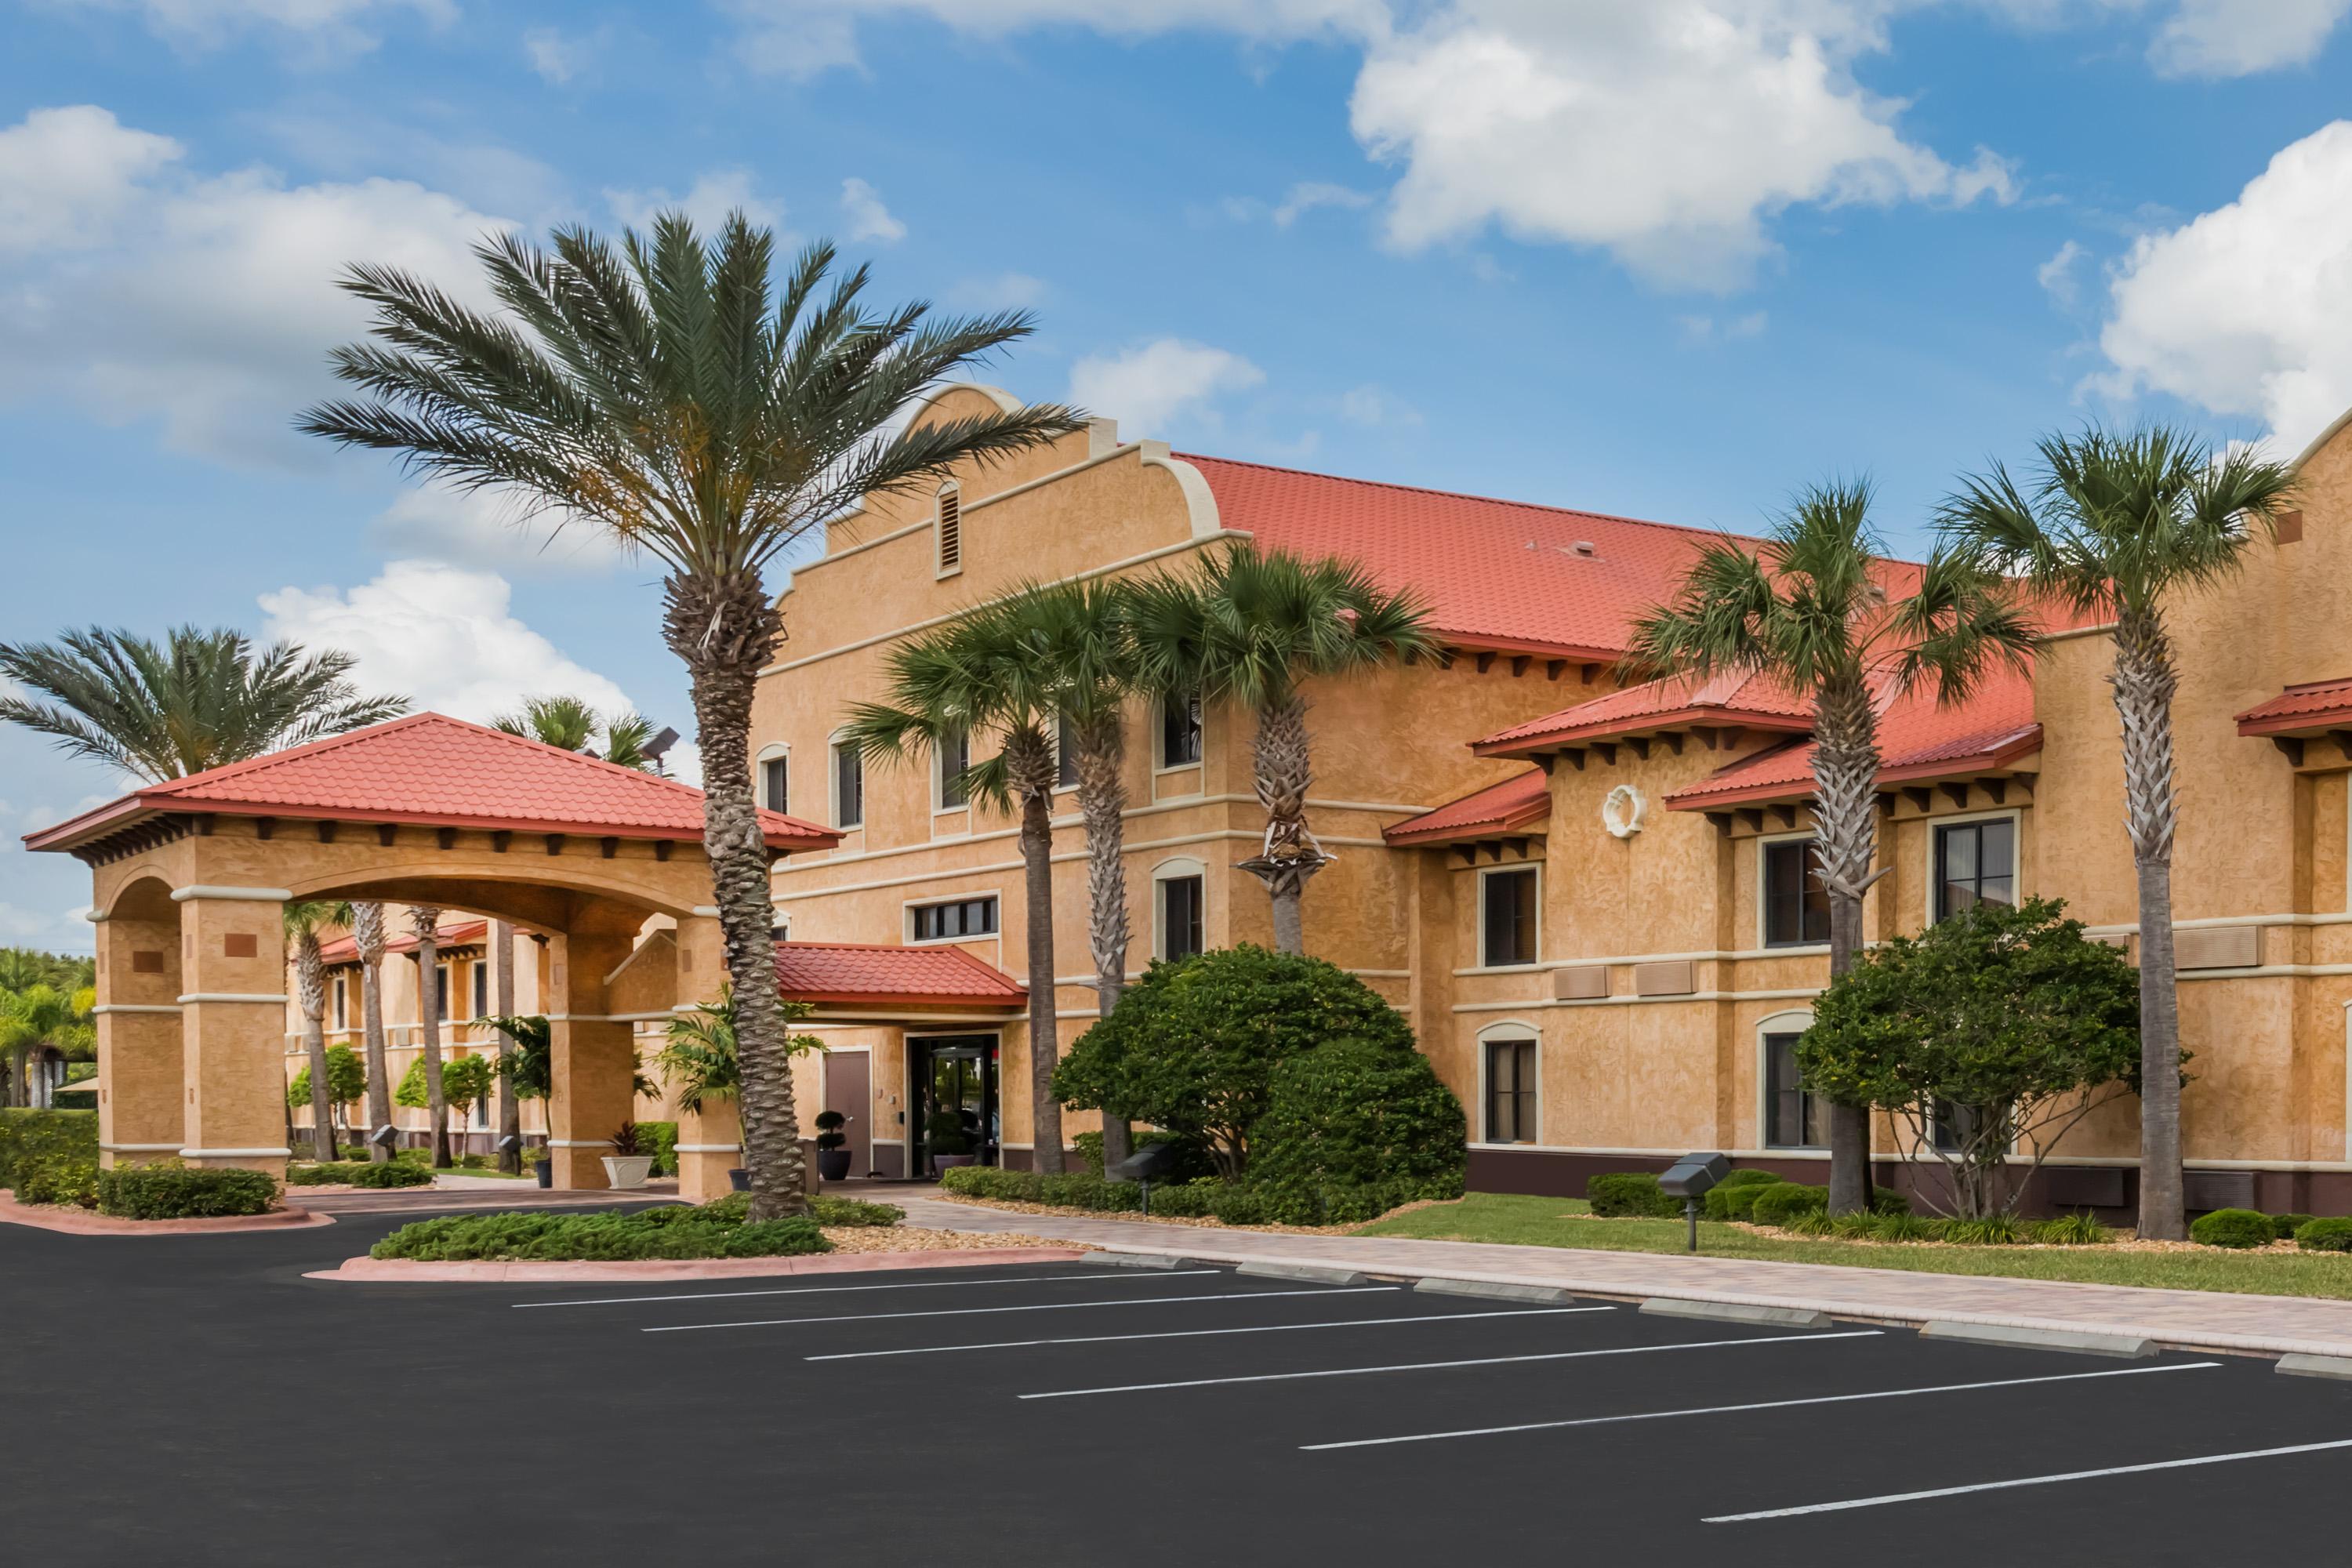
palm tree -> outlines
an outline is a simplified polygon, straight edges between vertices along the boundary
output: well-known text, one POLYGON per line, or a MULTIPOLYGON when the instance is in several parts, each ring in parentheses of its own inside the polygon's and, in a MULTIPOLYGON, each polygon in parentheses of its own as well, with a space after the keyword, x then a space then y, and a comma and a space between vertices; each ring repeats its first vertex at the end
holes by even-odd
MULTIPOLYGON (((1939 553, 1922 568, 1911 594, 1894 599, 1886 585, 1900 569, 1888 562, 1870 518, 1872 487, 1859 479, 1811 487, 1752 550, 1727 541, 1702 549, 1670 604, 1654 608, 1635 622, 1624 666, 1631 679, 1748 671, 1772 677, 1812 703, 1817 863, 1830 902, 1832 980, 1850 971, 1862 947, 1862 900, 1884 869, 1874 873, 1879 702, 1895 694, 1931 686, 1938 703, 1958 703, 1996 664, 2027 668, 2035 637, 2003 580, 1962 553, 1939 553)), ((1829 1211, 1859 1212, 1869 1205, 1869 1109, 1832 1103, 1829 1211)))
POLYGON ((287 939, 293 947, 298 1001, 304 1021, 304 1036, 313 1115, 313 1158, 322 1163, 338 1158, 333 1131, 333 1103, 323 1025, 325 1007, 325 971, 320 932, 324 926, 350 927, 354 914, 351 903, 317 900, 294 900, 282 905, 282 921, 287 939))
POLYGON ((654 742, 656 729, 652 721, 632 710, 608 717, 581 698, 568 696, 526 698, 520 710, 492 720, 493 729, 642 771, 658 772, 658 760, 647 748, 654 742))
MULTIPOLYGON (((388 1077, 382 994, 382 965, 388 946, 384 905, 374 900, 352 900, 351 929, 361 967, 363 1042, 367 1080, 367 1107, 371 1133, 392 1123, 392 1087, 388 1077)), ((369 1140, 367 1146, 372 1163, 387 1163, 394 1157, 392 1151, 369 1140)))
POLYGON ((2294 470, 2242 447, 2215 458, 2210 447, 2179 431, 2153 426, 2122 435, 2095 428, 2041 439, 2036 470, 2023 488, 1999 464, 1986 476, 1966 478, 1939 514, 1947 538, 2082 615, 2113 621, 2115 653, 2110 680, 2122 727, 2126 819, 2137 879, 2142 1050, 2142 1111, 2138 1233, 2145 1238, 2177 1240, 2186 1236, 2180 1129, 2180 1048, 2170 881, 2177 817, 2171 710, 2179 676, 2165 615, 2173 598, 2231 576, 2255 537, 2273 537, 2279 516, 2292 505, 2297 486, 2294 470))
POLYGON ((964 616, 924 637, 895 646, 887 658, 887 701, 853 705, 843 742, 878 762, 897 762, 917 753, 940 758, 958 742, 991 731, 1002 735, 998 755, 965 768, 955 779, 973 800, 1020 811, 1019 842, 1024 863, 1034 1169, 1051 1174, 1063 1170, 1060 1104, 1051 1087, 1058 1055, 1053 914, 1051 799, 1059 771, 1051 728, 1055 717, 1052 682, 1016 633, 1019 618, 992 605, 964 616))
MULTIPOLYGON (((736 1033, 736 1012, 731 986, 722 984, 717 1002, 698 1002, 679 1012, 665 1025, 665 1043, 653 1059, 663 1074, 663 1083, 682 1110, 700 1115, 708 1100, 734 1100, 740 1091, 740 1058, 736 1033)), ((787 1037, 787 1057, 825 1053, 828 1048, 817 1035, 801 1034, 787 1037)), ((814 1004, 792 999, 782 1005, 787 1022, 804 1018, 815 1011, 814 1004)))
POLYGON ((744 1068, 741 1105, 754 1218, 803 1211, 798 1131, 772 958, 771 883, 751 783, 749 722, 754 687, 783 632, 765 568, 870 499, 909 494, 964 466, 1035 449, 1083 426, 1075 410, 1045 405, 892 426, 924 390, 1032 331, 1024 313, 935 322, 922 303, 872 312, 861 302, 868 272, 856 267, 820 298, 836 253, 823 242, 804 249, 776 292, 774 236, 733 214, 708 244, 681 214, 668 213, 617 246, 577 227, 556 232, 551 253, 510 234, 477 247, 504 314, 476 312, 426 281, 383 266, 353 268, 343 285, 375 307, 374 341, 337 351, 337 372, 369 396, 312 408, 301 426, 341 443, 402 454, 410 467, 468 489, 494 488, 650 554, 666 568, 664 637, 689 670, 704 772, 706 834, 730 975, 736 988, 744 1068))
MULTIPOLYGON (((512 1071, 512 1058, 518 1043, 514 1036, 492 1021, 499 1035, 498 1043, 499 1112, 499 1170, 519 1174, 521 1168, 521 1137, 520 1105, 512 1071)), ((488 930, 494 960, 494 1002, 499 1018, 512 1016, 515 1008, 514 925, 507 921, 492 920, 488 930)))
POLYGON ((418 1008, 423 1065, 431 1129, 431 1163, 436 1170, 452 1168, 447 1126, 448 1108, 444 1090, 440 1041, 442 1020, 437 933, 442 910, 436 906, 417 905, 408 910, 412 934, 416 943, 418 1008))
POLYGON ((311 655, 289 641, 258 649, 240 632, 182 626, 170 630, 163 646, 124 631, 94 627, 64 633, 57 644, 0 644, 0 675, 52 700, 44 703, 24 696, 0 696, 0 718, 49 736, 71 754, 104 763, 150 783, 176 778, 399 716, 410 707, 405 697, 362 697, 349 677, 352 656, 334 650, 311 655))
POLYGON ((44 981, 17 991, 0 992, 0 1047, 8 1056, 7 1103, 29 1107, 33 1100, 29 1077, 29 1059, 33 1050, 52 1047, 67 1052, 86 1048, 95 1037, 89 1016, 95 1003, 95 992, 88 988, 68 990, 44 981))
POLYGON ((1300 904, 1306 881, 1330 860, 1307 826, 1304 806, 1313 776, 1304 682, 1341 678, 1434 650, 1421 600, 1410 591, 1385 591, 1359 565, 1336 558, 1312 559, 1244 543, 1208 555, 1196 578, 1162 574, 1132 585, 1134 624, 1142 685, 1163 697, 1191 694, 1202 702, 1229 700, 1255 712, 1254 784, 1268 820, 1260 854, 1239 864, 1258 877, 1270 894, 1276 947, 1286 953, 1305 953, 1300 904))

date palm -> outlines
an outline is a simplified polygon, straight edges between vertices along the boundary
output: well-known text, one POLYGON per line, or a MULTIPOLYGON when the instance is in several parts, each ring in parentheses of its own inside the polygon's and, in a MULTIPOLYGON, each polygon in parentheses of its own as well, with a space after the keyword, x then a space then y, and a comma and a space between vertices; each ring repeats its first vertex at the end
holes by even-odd
POLYGON ((1130 588, 1140 685, 1163 698, 1195 695, 1201 702, 1233 701, 1255 713, 1254 786, 1267 822, 1259 855, 1239 864, 1260 879, 1270 895, 1276 948, 1286 953, 1305 953, 1301 902, 1305 883, 1331 859, 1308 827, 1304 805, 1313 779, 1307 681, 1349 677, 1402 658, 1435 650, 1416 594, 1382 590, 1360 566, 1338 558, 1311 558, 1244 543, 1210 553, 1195 574, 1160 574, 1130 588))
POLYGON ((122 630, 94 627, 63 633, 55 644, 0 644, 0 675, 47 700, 26 695, 0 696, 0 719, 47 735, 71 754, 106 763, 150 783, 177 778, 398 716, 409 709, 405 697, 362 697, 350 677, 353 658, 334 650, 312 654, 283 640, 260 648, 234 629, 172 628, 162 645, 122 630))
MULTIPOLYGON (((2006 581, 1965 552, 1941 552, 1918 570, 1916 585, 1900 597, 1887 592, 1902 569, 1889 563, 1870 517, 1873 492, 1866 481, 1840 481, 1808 489, 1753 549, 1727 541, 1703 548, 1671 600, 1636 620, 1624 665, 1631 679, 1742 672, 1773 677, 1812 705, 1815 854, 1831 912, 1830 974, 1833 980, 1851 970, 1863 945, 1862 899, 1884 870, 1874 872, 1880 706, 1896 694, 1928 689, 1939 703, 1958 703, 1998 665, 2026 668, 2035 638, 2006 581)), ((1832 1103, 1830 1212, 1859 1212, 1870 1203, 1868 1107, 1832 1103)))
POLYGON ((504 314, 478 313, 424 279, 380 265, 352 268, 343 285, 375 308, 373 341, 337 351, 336 371, 366 395, 310 409, 301 427, 341 443, 401 454, 409 467, 467 489, 494 489, 520 498, 525 510, 603 531, 664 567, 664 638, 688 668, 704 772, 706 845, 740 1020, 745 1152, 756 1219, 803 1211, 797 1124, 773 965, 769 864, 751 788, 749 724, 754 685, 782 637, 782 613, 765 571, 873 498, 910 494, 963 467, 1032 450, 1083 426, 1074 410, 1039 405, 900 426, 898 416, 926 389, 1031 331, 1024 313, 935 321, 923 303, 869 310, 863 266, 826 287, 836 252, 823 242, 804 249, 777 287, 774 236, 732 214, 707 241, 681 214, 668 213, 616 244, 579 228, 560 229, 546 250, 514 234, 485 240, 477 251, 504 314))
POLYGON ((2079 613, 2114 623, 2115 657, 2109 679, 2122 730, 2126 823, 2137 879, 2142 1060, 2139 1235, 2175 1241, 2186 1236, 2180 1127, 2180 1047, 2171 896, 2171 859, 2177 823, 2171 706, 2178 684, 2177 662, 2166 621, 2170 605, 2233 574, 2251 542, 2273 536, 2279 515, 2293 504, 2297 483, 2292 468, 2238 447, 2217 459, 2209 447, 2179 431, 2155 426, 2122 434, 2095 428, 2042 438, 2034 469, 2021 484, 1998 464, 1986 475, 1965 479, 1940 512, 1947 538, 2079 613))
MULTIPOLYGON (((390 1124, 393 1117, 392 1087, 388 1075, 382 992, 382 966, 387 949, 387 929, 384 904, 374 900, 352 900, 350 926, 361 970, 363 1049, 367 1079, 367 1110, 371 1132, 390 1124)), ((372 1163, 389 1163, 394 1152, 370 1140, 367 1145, 372 1163)))
POLYGON ((293 954, 297 999, 301 1013, 313 1115, 313 1159, 322 1163, 337 1158, 333 1127, 333 1103, 323 1023, 326 1003, 325 968, 320 932, 328 926, 350 927, 354 913, 350 903, 320 900, 294 900, 282 905, 282 924, 293 954))
POLYGON ((653 722, 632 710, 608 717, 583 699, 572 696, 527 697, 520 710, 493 719, 493 729, 642 771, 656 771, 656 759, 646 750, 656 733, 653 722))
POLYGON ((415 945, 422 1066, 430 1125, 431 1165, 436 1169, 453 1168, 448 1135, 448 1105, 443 1079, 441 1047, 442 1004, 438 962, 438 929, 442 910, 436 906, 415 905, 407 911, 415 945))

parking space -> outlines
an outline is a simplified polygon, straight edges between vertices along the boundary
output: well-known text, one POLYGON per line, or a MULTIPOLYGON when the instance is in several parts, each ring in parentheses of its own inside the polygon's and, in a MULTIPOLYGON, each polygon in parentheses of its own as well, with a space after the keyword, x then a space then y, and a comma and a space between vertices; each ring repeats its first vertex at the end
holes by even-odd
MULTIPOLYGON (((72 1375, 20 1385, 68 1437, 84 1420, 118 1479, 127 1455, 186 1459, 185 1423, 196 1410, 259 1471, 204 1463, 157 1483, 200 1531, 184 1562, 307 1562, 299 1522, 314 1487, 343 1530, 373 1520, 469 1563, 478 1552, 768 1563, 787 1544, 886 1563, 1381 1563, 1542 1553, 1607 1563, 1702 1552, 1742 1563, 2042 1561, 2073 1564, 2235 1562, 2259 1539, 2270 1560, 2339 1561, 2335 1500, 2352 1474, 2352 1389, 2273 1374, 2264 1360, 2180 1353, 2136 1362, 1922 1340, 1909 1330, 1858 1322, 1804 1329, 1643 1316, 1621 1301, 1528 1304, 1249 1277, 1210 1265, 1154 1271, 1069 1264, 631 1288, 331 1286, 299 1279, 299 1237, 212 1242, 191 1276, 162 1288, 148 1249, 43 1237, 35 1314, 79 1298, 85 1325, 72 1375), (334 1388, 332 1431, 361 1445, 307 1441, 320 1377, 334 1388), (420 1514, 412 1500, 456 1487, 463 1510, 420 1514), (93 1412, 127 1397, 143 1416, 101 1424, 93 1412)), ((67 1471, 0 1504, 48 1562, 122 1562, 157 1521, 100 1515, 109 1552, 89 1548, 97 1479, 67 1471), (43 1510, 82 1499, 79 1534, 43 1510)), ((26 1289, 14 1235, 0 1237, 0 1292, 26 1289)))

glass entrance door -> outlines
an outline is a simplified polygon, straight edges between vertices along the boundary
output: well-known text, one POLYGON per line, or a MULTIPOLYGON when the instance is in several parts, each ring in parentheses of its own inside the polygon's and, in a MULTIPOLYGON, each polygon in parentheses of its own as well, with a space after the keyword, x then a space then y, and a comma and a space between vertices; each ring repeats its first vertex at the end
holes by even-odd
POLYGON ((914 1172, 933 1171, 937 1160, 994 1165, 1001 1162, 1001 1131, 997 1079, 998 1042, 995 1036, 957 1036, 911 1039, 908 1043, 918 1114, 910 1141, 914 1145, 914 1172))

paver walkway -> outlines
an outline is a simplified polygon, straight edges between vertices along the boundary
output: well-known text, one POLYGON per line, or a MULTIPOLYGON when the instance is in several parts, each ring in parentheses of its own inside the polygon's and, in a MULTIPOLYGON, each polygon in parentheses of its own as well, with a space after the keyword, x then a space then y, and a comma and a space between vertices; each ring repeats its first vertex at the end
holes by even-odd
POLYGON ((1403 1238, 1290 1235, 1130 1220, 1011 1212, 945 1200, 911 1189, 891 1196, 917 1225, 962 1231, 1015 1230, 1052 1239, 1090 1242, 1112 1250, 1159 1252, 1223 1262, 1274 1261, 1341 1267, 1405 1279, 1430 1276, 1563 1287, 1584 1293, 1629 1298, 1654 1297, 1811 1309, 1843 1316, 1901 1322, 1937 1320, 2128 1335, 2187 1348, 2352 1357, 2352 1302, 2022 1279, 1979 1278, 1808 1264, 1403 1238))

